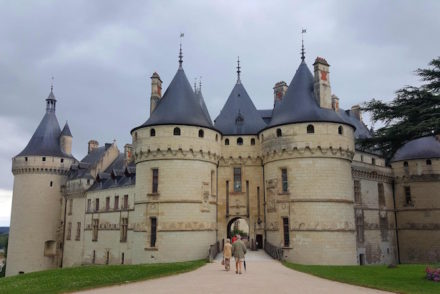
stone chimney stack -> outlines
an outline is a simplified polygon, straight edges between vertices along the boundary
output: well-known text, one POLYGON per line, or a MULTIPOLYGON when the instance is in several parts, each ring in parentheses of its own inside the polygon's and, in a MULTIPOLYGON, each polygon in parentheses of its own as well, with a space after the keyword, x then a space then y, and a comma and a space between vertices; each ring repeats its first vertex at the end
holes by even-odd
POLYGON ((150 107, 150 115, 151 115, 153 111, 154 111, 162 96, 162 81, 159 76, 155 71, 151 77, 151 88, 150 107))
POLYGON ((321 108, 332 109, 331 90, 329 75, 329 65, 325 59, 320 57, 317 57, 314 63, 314 87, 315 97, 317 101, 321 108))
POLYGON ((90 140, 88 143, 88 153, 90 153, 95 149, 99 147, 99 145, 98 141, 94 140, 90 140))
POLYGON ((360 107, 359 105, 355 105, 351 107, 351 111, 356 118, 361 121, 362 121, 362 119, 360 107))
POLYGON ((277 82, 273 88, 274 92, 274 105, 280 102, 281 102, 282 99, 287 91, 288 87, 287 83, 283 81, 279 81, 281 82, 277 82))
POLYGON ((133 161, 133 145, 131 144, 126 144, 124 147, 125 162, 128 164, 129 163, 133 161))
POLYGON ((336 95, 332 95, 331 97, 332 101, 332 109, 336 112, 340 111, 339 110, 339 99, 336 95))

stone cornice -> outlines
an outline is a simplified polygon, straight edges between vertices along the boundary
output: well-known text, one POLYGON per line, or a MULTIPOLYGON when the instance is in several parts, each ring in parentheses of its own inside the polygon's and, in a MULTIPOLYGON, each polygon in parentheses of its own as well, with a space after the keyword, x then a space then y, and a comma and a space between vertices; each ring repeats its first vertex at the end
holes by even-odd
POLYGON ((331 146, 327 148, 324 148, 320 146, 315 147, 305 146, 306 147, 291 146, 285 147, 284 145, 270 151, 265 152, 262 157, 264 162, 265 163, 273 161, 294 158, 306 158, 315 157, 340 158, 351 161, 355 153, 354 151, 349 149, 335 148, 331 146))
POLYGON ((352 175, 354 179, 364 179, 373 181, 377 181, 389 183, 392 183, 393 179, 392 174, 390 173, 386 173, 374 170, 364 168, 360 167, 356 167, 352 166, 352 175))
POLYGON ((48 174, 63 175, 67 175, 70 169, 66 167, 62 168, 49 168, 42 166, 36 166, 32 167, 28 167, 12 168, 12 172, 14 175, 25 174, 48 174))
POLYGON ((135 150, 135 159, 136 163, 142 162, 142 161, 171 159, 194 160, 205 161, 217 164, 219 156, 218 154, 203 150, 202 149, 198 150, 188 149, 190 150, 183 150, 182 148, 176 149, 169 148, 165 150, 159 149, 154 150, 148 149, 144 150, 141 148, 135 150))

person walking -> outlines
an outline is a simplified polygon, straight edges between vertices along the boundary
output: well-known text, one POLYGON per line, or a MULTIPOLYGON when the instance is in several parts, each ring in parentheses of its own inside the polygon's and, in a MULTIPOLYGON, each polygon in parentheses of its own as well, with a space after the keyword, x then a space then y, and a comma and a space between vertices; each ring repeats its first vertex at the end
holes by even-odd
POLYGON ((244 260, 245 255, 247 250, 245 245, 241 239, 241 235, 237 235, 237 239, 232 245, 232 255, 234 256, 236 265, 236 274, 242 274, 242 263, 244 260))
POLYGON ((225 268, 226 271, 229 271, 230 269, 230 260, 232 256, 232 246, 230 242, 230 241, 229 237, 226 241, 226 244, 224 245, 223 254, 223 261, 225 268))

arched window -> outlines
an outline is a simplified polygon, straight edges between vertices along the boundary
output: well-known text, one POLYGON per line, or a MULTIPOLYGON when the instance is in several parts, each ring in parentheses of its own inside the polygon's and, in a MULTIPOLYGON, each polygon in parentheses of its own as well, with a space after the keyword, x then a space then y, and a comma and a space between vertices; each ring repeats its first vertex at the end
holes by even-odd
POLYGON ((136 131, 134 134, 134 140, 136 141, 138 138, 138 134, 136 131))
POLYGON ((312 125, 308 125, 307 128, 307 133, 311 134, 314 133, 314 126, 312 125))
POLYGON ((237 140, 237 145, 243 145, 243 140, 240 136, 237 140))
POLYGON ((343 133, 343 128, 344 127, 340 126, 338 128, 338 134, 342 135, 343 133))
POLYGON ((251 140, 251 145, 255 145, 255 139, 253 137, 251 140))
POLYGON ((155 129, 153 128, 151 129, 150 130, 150 136, 153 137, 156 135, 155 129))
POLYGON ((276 131, 276 133, 277 137, 281 137, 282 135, 282 131, 279 127, 276 131))
POLYGON ((229 145, 229 139, 225 139, 225 145, 229 145))
POLYGON ((218 140, 218 135, 217 133, 215 139, 217 143, 218 140))
POLYGON ((430 159, 426 160, 426 165, 432 165, 432 163, 430 159))
POLYGON ((176 127, 175 129, 174 127, 173 134, 176 136, 180 136, 181 135, 181 131, 180 128, 176 127))
POLYGON ((201 139, 202 138, 204 137, 204 131, 203 130, 199 130, 198 135, 201 139))
POLYGON ((406 161, 404 161, 403 165, 405 166, 403 167, 408 167, 408 162, 406 161))

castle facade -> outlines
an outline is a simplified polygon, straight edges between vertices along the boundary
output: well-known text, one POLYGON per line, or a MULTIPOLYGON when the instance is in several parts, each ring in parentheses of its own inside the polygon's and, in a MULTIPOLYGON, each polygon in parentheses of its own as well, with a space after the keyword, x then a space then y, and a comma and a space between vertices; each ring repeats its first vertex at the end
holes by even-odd
POLYGON ((340 265, 427 262, 440 261, 440 138, 429 136, 410 141, 397 152, 389 166, 380 154, 359 148, 355 140, 373 136, 362 120, 359 105, 345 111, 339 107, 339 100, 331 91, 329 65, 323 57, 315 60, 312 74, 303 57, 290 84, 279 82, 274 85, 274 109, 257 110, 241 81, 239 66, 236 83, 221 112, 213 122, 209 114, 200 88, 192 88, 183 70, 181 57, 177 73, 162 96, 162 78, 155 72, 151 78, 150 115, 147 121, 131 130, 132 142, 119 150, 115 142, 100 146, 96 140, 89 141, 87 155, 79 161, 71 155, 72 134, 67 123, 61 131, 55 112, 57 102, 52 90, 46 100, 46 113, 25 149, 11 160, 14 184, 7 268, 7 276, 53 268, 77 266, 85 264, 128 264, 183 261, 207 258, 209 246, 217 242, 223 243, 230 234, 232 225, 239 219, 245 220, 249 227, 248 246, 252 249, 262 248, 268 244, 283 248, 284 259, 295 263, 340 265))

